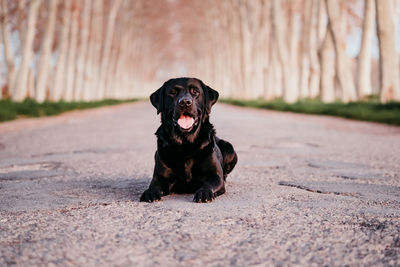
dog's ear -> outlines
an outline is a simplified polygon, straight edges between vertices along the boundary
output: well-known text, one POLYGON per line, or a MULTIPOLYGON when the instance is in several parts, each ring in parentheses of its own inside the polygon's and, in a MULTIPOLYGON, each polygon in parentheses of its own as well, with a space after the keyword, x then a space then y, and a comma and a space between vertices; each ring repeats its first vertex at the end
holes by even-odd
POLYGON ((211 108, 217 101, 219 97, 219 93, 215 90, 201 82, 205 96, 206 104, 206 110, 209 115, 211 112, 211 108))
POLYGON ((164 91, 166 86, 167 86, 168 81, 166 81, 160 88, 151 94, 150 99, 150 100, 152 104, 157 110, 157 114, 159 114, 163 109, 164 91))

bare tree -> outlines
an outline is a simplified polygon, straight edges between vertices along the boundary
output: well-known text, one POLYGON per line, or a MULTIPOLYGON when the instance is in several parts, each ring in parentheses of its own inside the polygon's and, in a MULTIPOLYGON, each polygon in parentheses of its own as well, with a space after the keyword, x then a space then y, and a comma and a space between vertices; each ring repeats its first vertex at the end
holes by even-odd
POLYGON ((271 42, 270 47, 270 60, 268 68, 268 93, 265 98, 267 100, 271 100, 275 98, 279 98, 283 96, 283 78, 282 67, 280 63, 278 54, 277 49, 277 42, 271 42))
POLYGON ((93 1, 91 13, 90 35, 88 53, 88 57, 86 66, 87 80, 85 83, 85 89, 83 99, 87 101, 90 100, 97 100, 100 95, 97 87, 96 89, 97 81, 99 78, 99 69, 101 57, 102 36, 103 28, 103 1, 93 1))
POLYGON ((320 83, 321 99, 324 103, 329 103, 335 101, 334 79, 335 75, 335 54, 332 36, 329 32, 327 32, 320 51, 321 73, 320 83))
POLYGON ((347 102, 351 101, 355 101, 357 98, 356 90, 351 67, 350 61, 346 53, 346 15, 345 4, 344 0, 326 0, 328 14, 329 24, 328 22, 329 31, 332 36, 336 54, 336 68, 337 76, 341 90, 342 94, 342 101, 347 102))
POLYGON ((12 99, 18 101, 23 100, 27 95, 28 80, 29 70, 32 58, 33 52, 33 43, 35 32, 35 26, 37 18, 39 7, 41 3, 41 0, 31 0, 30 3, 26 31, 26 35, 24 38, 22 49, 21 62, 17 76, 19 76, 15 84, 15 89, 12 90, 12 99))
POLYGON ((366 95, 367 96, 372 94, 371 77, 371 61, 372 43, 372 39, 374 31, 375 5, 374 0, 365 0, 364 5, 364 14, 362 30, 362 38, 360 52, 358 58, 358 78, 357 82, 359 99, 363 99, 366 95))
POLYGON ((38 64, 38 76, 36 84, 36 92, 35 97, 36 101, 41 102, 45 101, 46 95, 46 91, 48 87, 49 79, 48 75, 50 70, 50 59, 52 51, 52 46, 54 37, 56 21, 57 10, 58 4, 58 0, 50 0, 49 3, 48 19, 45 31, 43 40, 41 45, 41 49, 40 56, 38 64))
POLYGON ((74 87, 74 80, 76 72, 75 70, 76 64, 76 55, 78 36, 78 6, 76 0, 70 0, 72 3, 72 9, 70 27, 70 31, 68 49, 67 61, 65 77, 66 81, 64 90, 62 94, 62 98, 66 101, 70 101, 73 100, 74 90, 73 85, 74 87))
POLYGON ((16 73, 14 54, 10 41, 10 30, 8 26, 10 18, 8 9, 7 5, 7 1, 1 1, 0 6, 0 17, 2 20, 0 24, 4 51, 4 56, 7 68, 7 78, 6 80, 7 84, 6 88, 7 88, 8 94, 12 94, 12 91, 14 88, 16 73))
POLYGON ((67 61, 68 45, 68 40, 70 28, 71 18, 71 1, 65 1, 63 9, 63 22, 60 39, 60 43, 58 49, 58 53, 57 62, 54 79, 53 83, 53 87, 51 91, 50 98, 51 100, 56 101, 60 100, 65 87, 65 73, 67 61))
POLYGON ((310 69, 311 53, 310 49, 312 21, 312 11, 313 5, 312 1, 309 0, 304 2, 303 10, 302 15, 302 36, 301 43, 302 47, 301 54, 301 64, 300 87, 300 95, 303 99, 310 96, 310 85, 309 87, 310 69))
POLYGON ((82 6, 83 4, 83 10, 81 13, 81 23, 79 31, 80 32, 79 41, 79 46, 77 55, 76 70, 74 90, 74 100, 81 100, 83 96, 83 93, 85 89, 85 80, 87 75, 85 67, 87 63, 88 46, 89 38, 89 28, 90 24, 92 0, 84 0, 82 6))
MULTIPOLYGON (((24 23, 25 21, 25 9, 27 5, 27 3, 30 3, 26 0, 18 0, 17 3, 17 29, 18 31, 17 32, 19 36, 20 46, 21 44, 20 50, 22 50, 22 45, 24 42, 25 34, 26 36, 24 23)), ((22 51, 19 52, 22 53, 22 51)))
POLYGON ((111 6, 110 11, 108 15, 107 23, 105 32, 106 34, 104 40, 103 48, 102 53, 102 58, 100 68, 100 75, 98 81, 99 98, 104 98, 104 96, 109 96, 106 93, 106 84, 107 74, 111 59, 111 50, 114 33, 115 29, 116 17, 122 3, 122 0, 115 0, 111 2, 111 6))
POLYGON ((326 28, 326 24, 324 24, 323 19, 325 7, 324 1, 316 0, 312 0, 312 7, 310 33, 309 40, 310 66, 309 89, 309 97, 316 98, 320 93, 319 89, 320 87, 320 75, 321 77, 320 64, 318 55, 323 39, 324 32, 319 32, 326 28))
POLYGON ((290 48, 285 38, 287 31, 286 22, 284 21, 285 17, 282 11, 281 0, 273 0, 272 4, 273 14, 273 23, 274 35, 276 39, 279 58, 280 63, 282 68, 283 80, 283 89, 284 87, 283 96, 284 100, 289 103, 292 103, 297 101, 299 93, 297 89, 297 66, 292 63, 294 57, 290 57, 290 48))
POLYGON ((380 101, 385 102, 395 100, 400 100, 400 92, 398 74, 399 76, 399 58, 396 51, 395 44, 395 33, 397 6, 397 2, 390 0, 384 1, 376 0, 377 23, 380 57, 379 63, 380 69, 380 101))

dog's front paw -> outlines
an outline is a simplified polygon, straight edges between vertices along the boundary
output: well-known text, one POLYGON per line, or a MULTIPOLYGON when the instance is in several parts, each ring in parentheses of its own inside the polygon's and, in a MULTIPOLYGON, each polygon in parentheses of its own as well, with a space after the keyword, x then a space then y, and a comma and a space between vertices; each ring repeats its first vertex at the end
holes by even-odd
POLYGON ((140 198, 140 201, 143 202, 150 202, 157 201, 161 200, 162 194, 162 192, 160 188, 158 187, 149 187, 148 189, 144 191, 140 198))
POLYGON ((194 197, 193 201, 196 202, 210 202, 215 199, 215 195, 210 188, 200 188, 199 191, 198 189, 194 195, 194 197))

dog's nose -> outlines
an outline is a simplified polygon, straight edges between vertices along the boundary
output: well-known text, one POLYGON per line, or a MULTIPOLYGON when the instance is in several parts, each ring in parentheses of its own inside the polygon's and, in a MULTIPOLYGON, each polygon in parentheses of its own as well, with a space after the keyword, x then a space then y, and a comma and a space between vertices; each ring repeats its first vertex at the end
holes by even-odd
POLYGON ((179 101, 179 105, 182 107, 187 106, 191 106, 192 102, 192 99, 185 97, 181 98, 179 101))

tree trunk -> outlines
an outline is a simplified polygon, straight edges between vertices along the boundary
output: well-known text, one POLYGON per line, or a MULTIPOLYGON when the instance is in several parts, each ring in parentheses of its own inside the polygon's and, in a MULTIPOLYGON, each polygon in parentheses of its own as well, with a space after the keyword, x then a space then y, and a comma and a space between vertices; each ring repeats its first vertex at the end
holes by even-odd
MULTIPOLYGON (((106 76, 105 87, 110 89, 107 94, 106 97, 110 97, 110 98, 116 95, 122 93, 118 90, 111 90, 116 84, 115 77, 116 79, 116 74, 118 63, 122 60, 121 57, 124 56, 122 51, 124 50, 125 52, 125 47, 131 45, 126 41, 129 40, 130 34, 124 34, 119 30, 114 33, 115 43, 119 44, 117 45, 111 51, 111 55, 110 66, 108 67, 108 71, 106 72, 106 76)), ((118 95, 119 98, 122 95, 118 95)))
POLYGON ((352 73, 351 63, 346 53, 346 27, 341 27, 346 25, 345 21, 346 15, 345 4, 343 0, 326 0, 328 17, 329 22, 328 24, 329 30, 332 35, 336 54, 336 70, 339 83, 340 87, 342 91, 342 102, 356 101, 357 97, 355 86, 352 73))
POLYGON ((310 74, 310 61, 311 57, 310 44, 310 38, 311 30, 312 24, 311 26, 312 10, 313 6, 311 0, 304 1, 303 13, 302 28, 302 36, 301 43, 302 47, 301 52, 301 65, 300 88, 300 95, 302 98, 306 98, 310 96, 310 90, 309 92, 310 86, 309 82, 310 74))
POLYGON ((14 87, 16 74, 15 65, 14 53, 10 41, 10 34, 8 26, 8 23, 10 19, 9 15, 9 11, 7 7, 7 1, 1 1, 0 7, 1 13, 0 11, 0 16, 3 20, 1 24, 0 24, 3 43, 4 58, 6 63, 7 69, 7 74, 6 83, 7 93, 12 96, 14 87))
POLYGON ((95 0, 92 7, 91 14, 90 37, 88 51, 88 58, 86 66, 87 74, 87 82, 85 82, 85 85, 83 97, 85 101, 90 101, 98 99, 98 91, 96 87, 99 76, 99 67, 101 58, 101 44, 102 40, 103 18, 103 1, 95 0))
POLYGON ((296 102, 300 94, 299 79, 299 70, 300 68, 298 50, 298 45, 299 41, 298 36, 298 30, 296 20, 296 10, 300 8, 298 6, 299 2, 291 2, 286 8, 285 12, 287 20, 288 26, 286 32, 286 37, 289 44, 288 57, 288 61, 284 64, 288 65, 289 69, 290 81, 288 81, 294 85, 292 89, 295 99, 291 101, 296 102))
POLYGON ((243 68, 242 46, 240 40, 241 31, 240 30, 240 15, 239 8, 236 1, 229 1, 231 4, 231 18, 232 22, 230 24, 231 39, 230 42, 233 47, 232 64, 232 71, 234 80, 236 85, 233 91, 232 95, 234 98, 238 98, 242 97, 242 91, 244 87, 244 83, 245 83, 242 71, 244 67, 243 68))
POLYGON ((334 70, 335 62, 335 52, 331 34, 328 30, 326 33, 325 39, 322 44, 320 52, 320 57, 321 75, 320 82, 321 100, 325 103, 335 102, 334 80, 335 74, 334 70))
POLYGON ((21 63, 18 73, 17 80, 15 86, 15 90, 11 90, 13 91, 12 99, 16 101, 21 101, 25 98, 27 94, 28 78, 29 68, 32 60, 33 50, 33 42, 35 34, 35 29, 38 12, 41 0, 31 0, 29 10, 26 32, 26 36, 24 38, 22 53, 21 58, 22 56, 21 63))
POLYGON ((65 87, 65 73, 67 61, 66 62, 68 50, 68 39, 70 27, 71 17, 71 1, 64 1, 63 19, 64 17, 63 24, 58 51, 58 55, 56 68, 54 80, 53 85, 50 96, 50 99, 54 101, 58 101, 60 100, 65 87))
POLYGON ((397 6, 393 0, 384 0, 386 1, 376 0, 377 24, 377 30, 379 43, 380 61, 379 59, 380 75, 380 98, 381 102, 386 102, 395 100, 400 101, 399 81, 398 79, 399 71, 399 59, 395 45, 395 33, 397 6))
POLYGON ((242 86, 240 91, 238 91, 239 95, 240 98, 245 99, 247 98, 248 91, 248 87, 249 87, 246 83, 247 79, 249 66, 246 59, 248 59, 247 51, 249 51, 248 39, 247 32, 245 28, 244 29, 244 24, 246 23, 245 19, 244 14, 246 14, 246 9, 243 5, 244 2, 239 2, 238 9, 239 34, 239 38, 238 42, 239 46, 240 72, 241 82, 242 80, 242 86))
POLYGON ((74 87, 73 89, 74 83, 75 74, 76 58, 76 53, 78 34, 78 11, 76 2, 72 0, 68 0, 72 2, 72 10, 70 26, 70 32, 68 50, 67 62, 66 71, 65 76, 66 74, 66 78, 65 88, 62 95, 65 101, 73 101, 74 87))
MULTIPOLYGON (((268 81, 268 88, 270 88, 270 93, 267 99, 279 98, 283 96, 283 73, 281 64, 280 64, 278 52, 277 43, 272 41, 270 44, 270 49, 271 53, 268 71, 269 72, 268 81)), ((271 40, 273 40, 272 37, 271 40)))
POLYGON ((79 47, 77 57, 77 61, 74 90, 74 101, 80 100, 83 98, 83 94, 85 86, 85 81, 87 74, 85 67, 87 63, 88 46, 89 40, 89 32, 91 13, 92 0, 83 0, 83 10, 81 15, 81 19, 82 23, 80 28, 79 47))
POLYGON ((36 90, 35 97, 36 101, 40 102, 44 101, 46 97, 46 93, 48 86, 48 76, 50 69, 50 59, 52 51, 52 46, 54 37, 57 11, 58 0, 50 0, 49 6, 48 17, 46 28, 41 46, 41 52, 40 52, 38 76, 36 86, 36 90))
POLYGON ((125 76, 124 73, 124 68, 126 72, 126 65, 125 68, 123 67, 124 61, 124 52, 126 53, 128 47, 129 49, 130 45, 130 44, 133 38, 131 36, 123 35, 121 39, 120 50, 115 66, 115 71, 113 76, 116 86, 121 89, 120 90, 124 89, 123 92, 120 92, 119 95, 120 98, 127 98, 128 96, 127 91, 126 93, 124 82, 121 76, 125 76))
POLYGON ((273 22, 274 34, 276 38, 278 54, 283 76, 283 97, 285 101, 289 103, 293 103, 297 101, 298 97, 297 83, 296 74, 297 65, 292 64, 292 59, 289 55, 290 51, 290 48, 285 40, 285 37, 287 33, 287 27, 286 27, 284 14, 283 14, 280 0, 273 0, 272 4, 273 12, 272 11, 273 18, 273 22))
POLYGON ((316 98, 319 94, 320 74, 321 76, 318 56, 318 52, 320 48, 321 44, 321 40, 319 36, 318 30, 322 22, 319 18, 319 15, 321 7, 324 7, 324 2, 319 0, 312 0, 311 26, 310 27, 310 44, 309 48, 310 58, 310 67, 309 90, 309 98, 316 98))
POLYGON ((257 4, 254 8, 257 12, 253 22, 255 28, 253 31, 253 37, 254 43, 252 51, 252 61, 255 61, 253 72, 253 78, 251 78, 255 81, 253 84, 253 91, 252 98, 259 98, 264 96, 266 81, 265 73, 268 66, 268 38, 270 29, 269 16, 270 8, 265 1, 258 1, 257 4))
POLYGON ((107 73, 108 72, 111 59, 111 47, 114 35, 116 18, 118 12, 122 3, 122 0, 113 0, 111 3, 111 7, 108 16, 107 24, 106 29, 106 34, 104 40, 103 48, 102 57, 100 68, 100 73, 98 85, 99 94, 99 98, 104 98, 104 96, 109 96, 109 88, 106 87, 107 73))
POLYGON ((374 31, 375 5, 374 0, 365 0, 364 7, 364 14, 362 30, 362 38, 360 51, 358 61, 358 78, 357 82, 359 99, 363 99, 366 95, 367 96, 372 94, 371 77, 371 61, 372 39, 374 31))
POLYGON ((25 36, 25 30, 26 30, 24 25, 25 17, 25 9, 27 4, 27 0, 18 0, 17 3, 17 9, 18 13, 17 20, 17 27, 19 38, 20 43, 19 52, 20 53, 22 54, 22 46, 24 42, 25 36))
POLYGON ((273 80, 275 75, 274 68, 279 65, 279 61, 275 66, 273 63, 273 58, 276 57, 276 53, 273 47, 274 42, 270 41, 274 38, 272 26, 271 2, 267 0, 264 4, 264 12, 265 22, 264 22, 266 29, 264 40, 264 47, 266 55, 266 60, 263 71, 264 77, 264 90, 263 99, 268 101, 274 99, 276 96, 275 92, 277 84, 273 80))
POLYGON ((28 70, 27 87, 27 97, 33 99, 35 95, 35 80, 34 73, 32 69, 33 68, 29 68, 28 70))
POLYGON ((318 19, 317 26, 317 40, 318 48, 320 48, 325 39, 327 28, 327 24, 326 20, 327 12, 326 1, 314 0, 318 2, 318 10, 317 21, 318 19))

